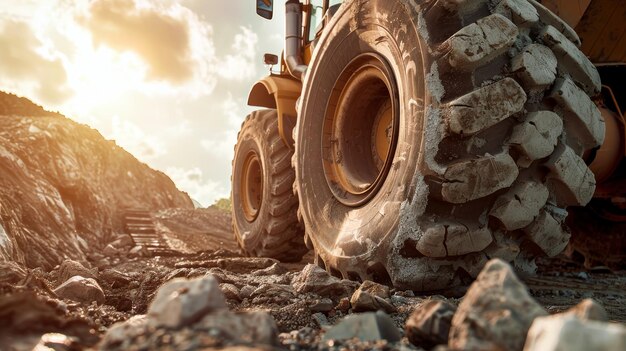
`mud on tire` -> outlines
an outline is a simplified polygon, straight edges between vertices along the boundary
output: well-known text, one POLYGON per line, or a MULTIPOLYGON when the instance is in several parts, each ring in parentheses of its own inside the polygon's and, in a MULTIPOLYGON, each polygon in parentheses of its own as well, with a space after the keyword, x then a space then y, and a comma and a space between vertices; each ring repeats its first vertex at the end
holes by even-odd
POLYGON ((370 279, 416 290, 438 290, 457 285, 467 278, 475 277, 488 258, 498 257, 511 261, 522 271, 534 270, 533 256, 558 254, 566 247, 570 235, 564 223, 567 206, 584 206, 595 192, 595 179, 581 156, 603 142, 605 124, 590 97, 600 92, 600 78, 595 68, 578 48, 580 41, 572 29, 534 0, 443 0, 421 1, 354 0, 345 2, 320 40, 306 77, 297 128, 295 161, 296 185, 308 242, 314 246, 318 263, 334 274, 352 279, 370 279), (320 141, 329 105, 329 98, 343 70, 357 57, 367 52, 382 56, 392 70, 398 93, 396 98, 400 118, 393 164, 379 190, 368 202, 355 208, 338 201, 324 173, 324 162, 340 162, 341 157, 327 153, 320 141))
POLYGON ((275 110, 263 110, 254 112, 247 116, 238 135, 232 167, 232 212, 235 237, 242 251, 249 256, 270 257, 286 262, 299 261, 308 250, 304 245, 302 228, 297 219, 298 200, 292 191, 295 174, 291 166, 293 150, 286 145, 279 134, 277 114, 275 110), (243 180, 250 157, 254 157, 260 169, 257 175, 259 192, 257 201, 254 206, 246 205, 246 187, 243 180), (252 207, 253 211, 245 211, 246 206, 252 207))

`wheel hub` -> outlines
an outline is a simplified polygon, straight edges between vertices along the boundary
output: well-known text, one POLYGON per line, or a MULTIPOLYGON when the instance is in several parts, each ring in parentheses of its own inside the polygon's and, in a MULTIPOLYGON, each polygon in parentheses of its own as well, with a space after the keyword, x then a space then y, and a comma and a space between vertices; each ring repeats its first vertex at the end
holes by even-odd
POLYGON ((383 59, 377 54, 367 53, 359 56, 350 63, 336 81, 326 111, 322 141, 323 166, 327 182, 336 199, 346 205, 355 207, 365 204, 377 193, 384 181, 391 166, 395 152, 399 125, 397 95, 395 84, 391 70, 383 59))
POLYGON ((258 155, 252 151, 246 156, 243 169, 243 175, 241 179, 242 199, 242 204, 244 215, 247 221, 250 222, 254 221, 257 217, 262 204, 263 184, 263 170, 258 155))

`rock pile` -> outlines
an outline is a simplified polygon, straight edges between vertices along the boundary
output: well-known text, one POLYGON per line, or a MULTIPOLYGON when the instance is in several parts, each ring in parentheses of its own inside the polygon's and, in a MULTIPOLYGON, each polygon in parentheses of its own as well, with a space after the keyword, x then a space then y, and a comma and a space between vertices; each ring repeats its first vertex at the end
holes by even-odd
MULTIPOLYGON (((194 208, 190 198, 179 190, 167 176, 150 168, 111 141, 107 140, 97 131, 54 113, 49 113, 26 99, 0 92, 0 168, 2 172, 0 179, 0 260, 10 260, 32 267, 41 267, 49 270, 66 258, 85 260, 89 254, 100 254, 121 230, 120 209, 139 207, 154 210, 170 208, 194 208)), ((116 245, 112 245, 106 253, 113 253, 116 245)))
POLYGON ((248 346, 264 345, 269 347, 278 345, 278 329, 272 317, 267 312, 232 312, 228 310, 225 298, 216 279, 211 274, 190 280, 179 278, 171 281, 163 285, 158 291, 148 310, 148 314, 134 317, 125 322, 112 326, 105 335, 101 344, 101 350, 153 349, 166 348, 181 350, 193 350, 211 347, 248 346))

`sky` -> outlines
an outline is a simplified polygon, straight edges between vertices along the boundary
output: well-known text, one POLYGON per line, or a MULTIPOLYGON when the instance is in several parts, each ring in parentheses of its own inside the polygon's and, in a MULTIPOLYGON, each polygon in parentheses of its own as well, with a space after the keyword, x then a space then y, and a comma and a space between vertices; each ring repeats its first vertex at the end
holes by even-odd
POLYGON ((140 160, 170 176, 180 189, 205 206, 230 194, 231 161, 237 133, 246 115, 255 109, 246 105, 248 92, 255 81, 269 73, 262 59, 264 52, 280 54, 284 29, 282 1, 276 1, 275 17, 271 22, 257 16, 253 0, 15 0, 0 0, 0 90, 26 97, 50 110, 58 111, 72 119, 98 129, 105 138, 113 140, 140 160))

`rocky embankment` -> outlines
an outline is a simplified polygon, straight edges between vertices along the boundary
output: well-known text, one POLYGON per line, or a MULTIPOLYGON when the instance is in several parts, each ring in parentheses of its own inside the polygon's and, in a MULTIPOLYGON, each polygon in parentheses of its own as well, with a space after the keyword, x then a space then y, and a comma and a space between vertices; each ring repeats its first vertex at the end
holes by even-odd
POLYGON ((103 242, 108 242, 117 233, 121 231, 120 211, 127 208, 142 208, 153 210, 175 207, 180 208, 192 208, 192 203, 187 195, 179 191, 167 176, 148 167, 111 141, 105 140, 98 131, 77 123, 57 113, 48 112, 24 98, 0 92, 0 260, 9 260, 31 267, 50 269, 67 258, 83 260, 91 253, 101 251, 103 242))

